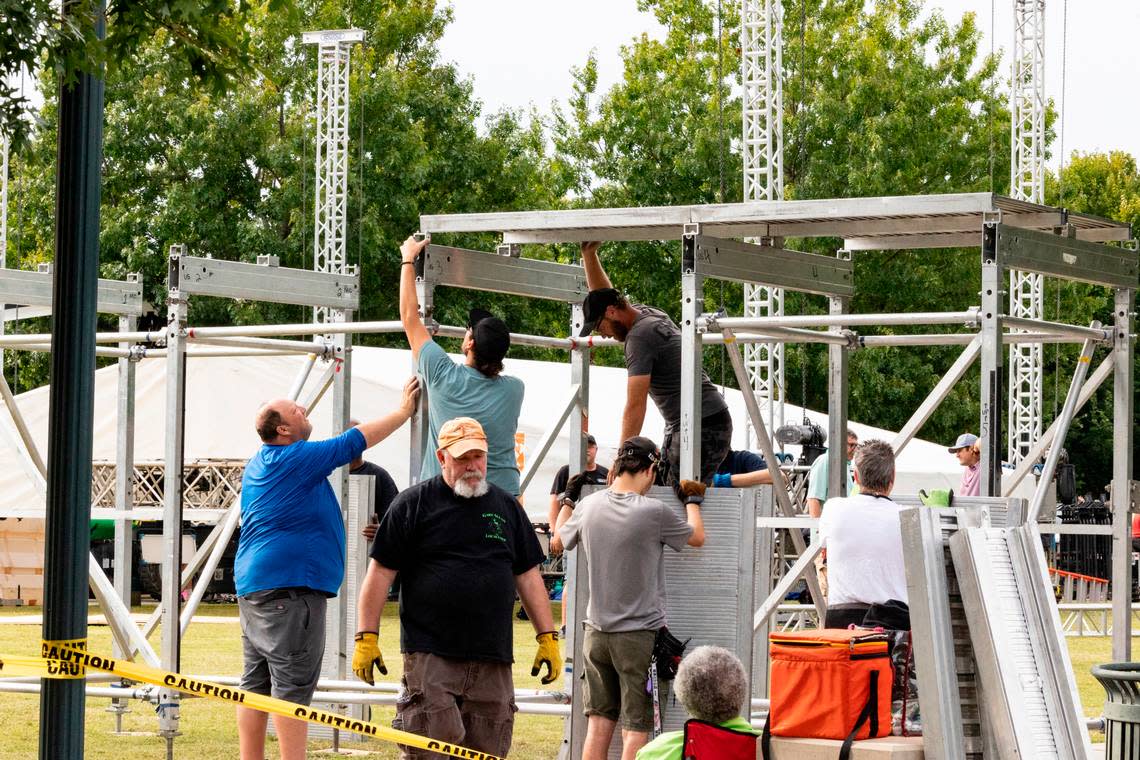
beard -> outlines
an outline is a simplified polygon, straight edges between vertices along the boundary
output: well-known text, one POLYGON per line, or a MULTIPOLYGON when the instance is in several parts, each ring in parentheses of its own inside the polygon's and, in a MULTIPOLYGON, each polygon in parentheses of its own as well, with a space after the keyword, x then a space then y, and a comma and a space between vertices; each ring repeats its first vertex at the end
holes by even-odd
POLYGON ((621 342, 625 342, 629 331, 625 325, 616 320, 611 320, 610 328, 614 335, 615 339, 621 342))
POLYGON ((476 498, 484 496, 489 491, 489 485, 484 476, 480 476, 477 482, 473 484, 469 482, 469 478, 463 477, 457 479, 452 487, 456 496, 466 499, 476 498))

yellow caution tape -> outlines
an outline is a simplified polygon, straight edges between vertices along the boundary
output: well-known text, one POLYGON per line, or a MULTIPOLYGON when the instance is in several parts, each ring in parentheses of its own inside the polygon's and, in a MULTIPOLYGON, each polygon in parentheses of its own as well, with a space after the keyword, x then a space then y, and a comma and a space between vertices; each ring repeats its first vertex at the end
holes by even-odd
POLYGON ((85 651, 87 644, 86 638, 77 640, 42 640, 41 645, 41 658, 46 668, 49 677, 63 679, 85 679, 85 670, 80 664, 63 660, 59 653, 65 650, 76 651, 85 651))
POLYGON ((54 678, 83 678, 73 673, 83 673, 87 668, 113 674, 134 681, 151 684, 200 697, 232 703, 264 712, 301 720, 421 749, 470 760, 504 760, 496 755, 425 737, 372 722, 354 719, 333 712, 310 707, 232 687, 225 686, 124 660, 110 658, 86 652, 86 641, 43 641, 42 656, 37 665, 35 658, 0 655, 0 676, 31 675, 54 678))

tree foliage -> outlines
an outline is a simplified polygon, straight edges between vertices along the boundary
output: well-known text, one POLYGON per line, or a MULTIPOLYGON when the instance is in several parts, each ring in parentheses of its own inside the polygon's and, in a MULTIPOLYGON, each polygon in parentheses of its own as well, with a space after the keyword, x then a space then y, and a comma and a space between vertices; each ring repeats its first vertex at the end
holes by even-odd
POLYGON ((131 60, 142 43, 153 44, 154 37, 160 34, 165 55, 182 64, 182 83, 199 82, 220 93, 235 76, 251 67, 249 25, 252 12, 259 7, 280 14, 291 12, 292 5, 285 0, 265 0, 262 5, 243 0, 197 0, 193 2, 139 2, 132 0, 67 0, 0 0, 0 87, 0 125, 20 142, 26 136, 27 121, 21 117, 30 104, 25 92, 18 92, 12 83, 22 70, 34 74, 42 67, 50 68, 65 85, 81 73, 91 73, 105 66, 113 72, 119 63, 131 60))
MULTIPOLYGON (((438 54, 451 9, 432 0, 211 0, 201 3, 110 3, 107 42, 99 43, 82 11, 63 24, 51 3, 0 1, 12 21, 0 31, 4 71, 40 63, 40 88, 47 96, 30 139, 14 156, 9 265, 28 268, 51 259, 56 93, 60 80, 102 62, 108 65, 101 247, 104 277, 142 271, 149 300, 163 309, 167 247, 184 242, 192 254, 247 261, 271 253, 285 266, 312 266, 315 59, 299 37, 307 29, 360 27, 367 39, 353 50, 347 251, 363 276, 362 319, 393 319, 396 314, 399 242, 417 228, 419 213, 714 203, 741 200, 739 20, 737 4, 681 0, 640 0, 665 29, 662 39, 637 36, 623 48, 624 77, 606 92, 599 89, 596 59, 588 54, 576 71, 573 94, 546 122, 526 111, 485 114, 468 81, 438 54)), ((785 196, 794 199, 1007 190, 1009 118, 997 60, 981 53, 973 15, 952 22, 914 0, 785 0, 785 196)), ((855 254, 857 291, 848 308, 857 313, 960 310, 978 302, 978 249, 863 252, 855 254)), ((939 379, 961 349, 932 347, 859 350, 850 356, 851 419, 897 429, 939 379)), ((1074 156, 1047 185, 1047 201, 1140 224, 1140 177, 1133 157, 1114 153, 1074 156)), ((679 242, 608 244, 602 254, 613 281, 634 297, 679 315, 679 242)), ((565 306, 447 289, 437 294, 437 319, 458 325, 475 302, 498 309, 518 332, 566 335, 565 306)), ((827 353, 821 346, 788 345, 786 356, 789 401, 825 408, 827 353)), ((1071 433, 1089 484, 1103 481, 1112 416, 1101 393, 1071 433)), ((194 298, 190 317, 196 324, 308 320, 300 307, 194 298)), ((1108 318, 1110 296, 1101 288, 1048 282, 1046 316, 1079 323, 1108 318)), ((945 442, 978 424, 977 370, 955 389, 921 434, 945 442)), ((1055 396, 1063 398, 1074 355, 1068 347, 1046 352, 1046 422, 1055 396)), ((705 309, 741 313, 741 287, 709 282, 705 309)), ((818 297, 787 293, 787 313, 823 313, 828 305, 818 297)), ((707 348, 705 360, 714 379, 734 383, 721 348, 707 348)), ((526 255, 568 261, 578 257, 574 246, 528 246, 526 255)), ((788 247, 833 255, 843 241, 831 239, 787 240, 788 247)), ((497 240, 471 234, 436 241, 487 250, 497 240)), ((21 388, 47 379, 32 360, 22 358, 21 388)), ((617 351, 599 351, 599 362, 620 363, 617 351)), ((11 91, 0 96, 10 110, 11 91)))

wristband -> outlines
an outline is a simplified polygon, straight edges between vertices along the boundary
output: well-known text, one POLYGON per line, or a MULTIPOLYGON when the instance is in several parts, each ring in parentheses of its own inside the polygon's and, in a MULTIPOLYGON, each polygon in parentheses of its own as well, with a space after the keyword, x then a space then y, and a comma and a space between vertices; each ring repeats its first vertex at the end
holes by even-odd
POLYGON ((713 480, 712 487, 731 487, 731 474, 727 473, 715 473, 713 480))
POLYGON ((416 262, 412 261, 401 261, 401 266, 407 265, 411 265, 414 266, 416 262))
POLYGON ((362 641, 364 634, 369 634, 378 635, 378 631, 359 631, 355 633, 354 638, 355 641, 362 641))

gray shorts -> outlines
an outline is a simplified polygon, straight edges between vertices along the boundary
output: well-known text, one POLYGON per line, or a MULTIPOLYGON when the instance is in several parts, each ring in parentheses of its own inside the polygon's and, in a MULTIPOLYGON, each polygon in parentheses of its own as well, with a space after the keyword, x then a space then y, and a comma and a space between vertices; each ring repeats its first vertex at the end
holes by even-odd
POLYGON ((651 695, 647 691, 648 671, 656 632, 651 630, 608 633, 598 631, 586 625, 583 646, 585 694, 584 705, 585 716, 596 715, 621 724, 622 729, 639 732, 649 732, 653 727, 651 695))
POLYGON ((318 681, 324 652, 326 597, 322 593, 307 589, 275 589, 255 592, 239 598, 239 616, 242 632, 244 666, 239 687, 252 692, 306 705, 310 703, 318 681))

